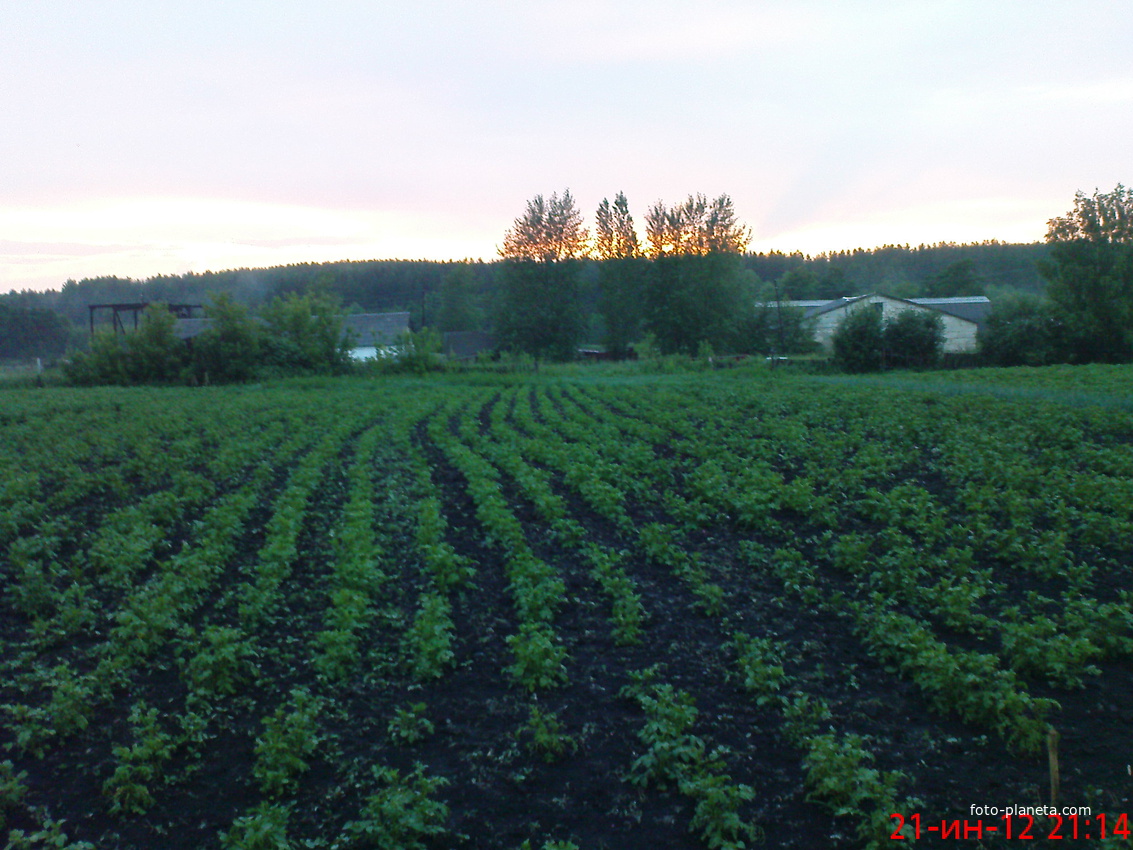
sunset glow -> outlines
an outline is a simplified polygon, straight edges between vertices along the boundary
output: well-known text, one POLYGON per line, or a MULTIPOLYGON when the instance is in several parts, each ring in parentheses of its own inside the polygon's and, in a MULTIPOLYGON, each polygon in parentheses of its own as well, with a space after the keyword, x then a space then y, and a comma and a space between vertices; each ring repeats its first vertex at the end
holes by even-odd
POLYGON ((1126 50, 1133 12, 1127 5, 1090 0, 1069 10, 1023 3, 771 2, 525 4, 435 2, 397 8, 351 1, 323 10, 293 1, 266 7, 243 0, 206 9, 114 0, 100 5, 5 4, 0 22, 0 290, 57 287, 67 278, 150 275, 305 262, 371 258, 494 259, 505 231, 533 195, 569 188, 589 219, 600 201, 624 190, 639 227, 650 203, 728 192, 754 236, 752 250, 817 252, 906 243, 1040 240, 1048 219, 1066 212, 1075 193, 1131 181, 1127 142, 1133 133, 1133 69, 1126 50))

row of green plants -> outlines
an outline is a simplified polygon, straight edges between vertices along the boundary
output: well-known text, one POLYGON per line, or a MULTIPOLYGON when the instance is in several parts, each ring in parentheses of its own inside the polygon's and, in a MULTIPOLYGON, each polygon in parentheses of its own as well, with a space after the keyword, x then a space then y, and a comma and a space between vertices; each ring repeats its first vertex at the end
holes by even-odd
MULTIPOLYGON (((506 638, 514 659, 508 673, 527 690, 534 691, 562 686, 568 681, 567 667, 568 655, 554 629, 555 615, 565 596, 565 585, 553 567, 534 554, 522 525, 515 516, 502 492, 498 470, 451 431, 449 421, 443 417, 435 417, 428 423, 429 436, 444 454, 446 458, 466 479, 468 492, 475 505, 477 517, 484 531, 484 541, 504 554, 504 569, 518 621, 517 631, 506 638)), ((456 415, 464 422, 465 434, 473 427, 470 413, 467 409, 456 415)))
MULTIPOLYGON (((884 660, 902 659, 895 669, 917 682, 942 711, 951 711, 998 733, 1014 747, 1031 752, 1041 750, 1049 727, 1045 717, 1058 703, 1032 698, 997 657, 976 652, 949 651, 921 625, 913 638, 902 642, 900 630, 887 629, 885 622, 862 626, 863 633, 894 641, 889 644, 866 642, 884 660), (976 677, 985 677, 988 686, 975 693, 959 693, 976 677), (930 641, 925 651, 918 651, 917 637, 930 641)), ((1050 619, 1033 613, 1021 621, 1018 607, 982 621, 993 623, 1007 664, 1065 686, 1081 686, 1083 677, 1097 671, 1090 663, 1101 651, 1080 635, 1066 634, 1050 619)), ((752 523, 745 509, 752 497, 766 499, 767 489, 749 487, 747 457, 741 453, 734 457, 734 468, 713 474, 713 486, 699 486, 700 496, 712 496, 716 510, 708 514, 686 513, 691 521, 723 522, 753 531, 777 533, 773 518, 776 511, 791 510, 806 518, 817 533, 834 522, 852 521, 857 501, 847 500, 852 510, 833 516, 828 503, 806 504, 807 491, 802 491, 803 499, 793 499, 785 486, 772 489, 774 508, 761 507, 763 523, 752 523), (730 487, 727 481, 736 479, 743 483, 730 487)), ((867 458, 872 471, 856 480, 864 495, 864 518, 887 523, 885 538, 899 537, 903 520, 931 544, 941 540, 942 519, 915 501, 917 494, 925 495, 923 488, 896 488, 883 495, 873 484, 883 480, 892 463, 877 455, 867 458), (893 507, 884 516, 868 516, 883 504, 893 507)), ((892 593, 899 589, 920 591, 922 604, 937 586, 922 587, 917 581, 925 576, 913 556, 880 564, 880 569, 846 555, 846 545, 839 560, 836 548, 831 555, 861 579, 861 595, 881 587, 892 593)), ((781 571, 785 584, 800 591, 812 604, 822 601, 829 594, 813 580, 813 570, 798 562, 781 571), (811 580, 799 580, 809 569, 811 580)), ((879 601, 877 596, 854 610, 869 623, 879 601)), ((946 584, 939 586, 943 599, 954 604, 957 594, 946 584)), ((982 589, 1003 598, 1002 586, 982 589)), ((815 539, 835 539, 828 532, 815 539)), ((969 571, 957 565, 956 573, 969 571)))

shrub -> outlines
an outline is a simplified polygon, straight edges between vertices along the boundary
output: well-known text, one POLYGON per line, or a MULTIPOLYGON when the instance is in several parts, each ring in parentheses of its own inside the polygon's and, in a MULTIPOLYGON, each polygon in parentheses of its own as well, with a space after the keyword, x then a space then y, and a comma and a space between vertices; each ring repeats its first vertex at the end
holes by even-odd
POLYGON ((940 315, 932 312, 912 309, 902 311, 890 319, 883 321, 879 305, 867 304, 853 309, 836 330, 832 340, 835 364, 843 371, 857 373, 877 371, 886 368, 923 368, 935 365, 940 358, 944 340, 943 322, 940 315))
POLYGON ((264 341, 260 326, 253 321, 244 307, 234 302, 230 295, 223 293, 214 296, 205 313, 212 320, 211 325, 193 341, 194 370, 198 379, 206 383, 244 382, 254 378, 261 361, 264 341))
POLYGON ((1019 295, 1004 300, 996 305, 979 331, 978 338, 981 355, 988 363, 998 366, 1040 366, 1064 361, 1067 356, 1064 327, 1049 307, 1038 297, 1019 295))
POLYGON ((938 313, 911 309, 902 311, 884 323, 882 334, 883 349, 887 367, 924 368, 934 366, 940 357, 944 341, 943 321, 938 313))
POLYGON ((881 312, 868 305, 863 305, 851 311, 836 329, 832 339, 834 361, 842 371, 859 373, 877 371, 882 367, 882 345, 883 341, 881 312))
POLYGON ((180 381, 184 376, 189 360, 186 345, 172 333, 177 319, 164 304, 154 302, 145 308, 137 331, 120 336, 112 332, 101 332, 94 335, 88 352, 77 354, 64 368, 65 376, 72 382, 85 385, 106 384, 135 384, 168 383, 180 381))

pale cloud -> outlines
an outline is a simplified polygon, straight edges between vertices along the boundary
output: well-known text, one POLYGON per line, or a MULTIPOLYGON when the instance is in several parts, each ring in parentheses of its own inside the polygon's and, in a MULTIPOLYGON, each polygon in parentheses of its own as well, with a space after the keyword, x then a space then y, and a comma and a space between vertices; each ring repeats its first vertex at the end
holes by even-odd
POLYGON ((1108 106, 1133 105, 1133 73, 1129 77, 1100 80, 1071 85, 1058 85, 1043 87, 1031 87, 1026 90, 1027 95, 1036 102, 1046 102, 1108 106))

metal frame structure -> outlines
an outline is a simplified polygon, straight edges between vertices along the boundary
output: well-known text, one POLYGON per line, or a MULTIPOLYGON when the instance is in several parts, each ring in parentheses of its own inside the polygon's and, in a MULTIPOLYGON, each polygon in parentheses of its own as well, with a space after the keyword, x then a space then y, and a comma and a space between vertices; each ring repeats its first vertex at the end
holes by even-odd
MULTIPOLYGON (((112 311, 112 322, 115 334, 125 333, 127 329, 123 315, 132 313, 134 331, 139 327, 139 315, 145 308, 149 306, 150 302, 95 304, 88 305, 89 315, 90 333, 92 337, 95 329, 94 315, 96 310, 108 309, 112 311)), ((167 304, 168 309, 177 318, 193 318, 192 310, 202 310, 204 306, 193 304, 167 304)))

